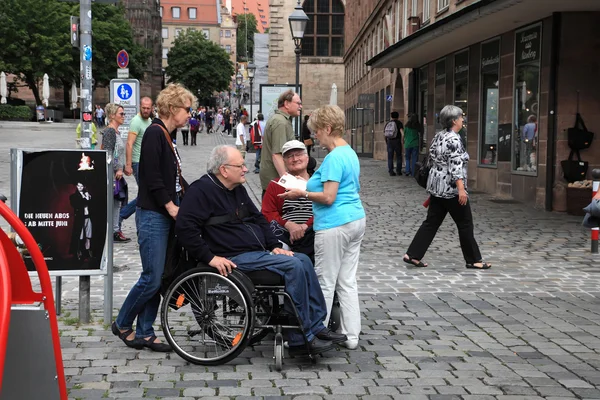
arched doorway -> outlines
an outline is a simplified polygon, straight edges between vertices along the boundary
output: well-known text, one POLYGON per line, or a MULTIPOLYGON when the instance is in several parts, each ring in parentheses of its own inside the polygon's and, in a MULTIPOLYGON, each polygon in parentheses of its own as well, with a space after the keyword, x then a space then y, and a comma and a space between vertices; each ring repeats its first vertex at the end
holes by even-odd
MULTIPOLYGON (((404 92, 404 86, 403 77, 398 71, 396 78, 393 93, 392 112, 395 111, 399 113, 399 120, 404 124, 407 118, 405 111, 404 92)), ((388 119, 390 116, 387 116, 388 119)))

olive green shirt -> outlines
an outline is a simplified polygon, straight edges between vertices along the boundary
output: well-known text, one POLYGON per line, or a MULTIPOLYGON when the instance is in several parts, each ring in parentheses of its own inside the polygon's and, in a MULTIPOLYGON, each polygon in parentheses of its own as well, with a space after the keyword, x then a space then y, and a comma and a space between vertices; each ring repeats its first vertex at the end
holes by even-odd
POLYGON ((292 125, 291 116, 286 113, 276 109, 274 113, 268 120, 264 131, 261 155, 260 170, 260 176, 262 191, 266 190, 271 180, 278 180, 279 176, 272 159, 272 154, 281 154, 283 145, 287 142, 295 139, 294 131, 292 125))

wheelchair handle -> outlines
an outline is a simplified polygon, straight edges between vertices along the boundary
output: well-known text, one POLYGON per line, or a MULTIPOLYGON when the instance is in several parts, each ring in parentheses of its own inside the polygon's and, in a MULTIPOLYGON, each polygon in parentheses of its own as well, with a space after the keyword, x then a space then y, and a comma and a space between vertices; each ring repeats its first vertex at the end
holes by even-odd
POLYGON ((7 197, 0 193, 0 201, 6 203, 7 199, 7 197))

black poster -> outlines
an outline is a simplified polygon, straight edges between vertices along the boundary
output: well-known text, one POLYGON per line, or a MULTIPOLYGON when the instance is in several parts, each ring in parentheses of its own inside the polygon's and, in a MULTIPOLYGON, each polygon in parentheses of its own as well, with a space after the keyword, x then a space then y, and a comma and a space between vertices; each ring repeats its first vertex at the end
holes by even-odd
MULTIPOLYGON (((106 240, 107 226, 107 172, 106 153, 102 151, 83 151, 53 150, 51 151, 22 152, 22 171, 19 202, 19 216, 36 241, 44 257, 49 271, 99 270, 106 240)), ((31 271, 35 269, 30 257, 25 256, 26 267, 31 271)))
POLYGON ((469 63, 469 51, 463 51, 463 52, 456 54, 454 60, 454 76, 455 80, 468 79, 469 63))
POLYGON ((435 63, 435 86, 445 85, 446 83, 446 61, 447 60, 443 59, 435 63))
POLYGON ((516 65, 519 65, 532 62, 536 62, 540 60, 541 30, 541 25, 537 25, 516 33, 516 40, 515 53, 516 65))
POLYGON ((498 39, 493 41, 485 43, 481 45, 481 72, 497 72, 500 64, 500 40, 498 39))
POLYGON ((511 144, 512 124, 508 123, 509 124, 500 124, 498 127, 498 162, 506 162, 511 161, 511 144))

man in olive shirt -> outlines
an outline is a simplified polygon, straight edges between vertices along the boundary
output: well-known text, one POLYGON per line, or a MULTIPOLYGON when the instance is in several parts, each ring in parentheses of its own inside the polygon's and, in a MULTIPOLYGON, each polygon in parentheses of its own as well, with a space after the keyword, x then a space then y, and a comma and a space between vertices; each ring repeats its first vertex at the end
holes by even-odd
POLYGON ((278 108, 267 122, 264 133, 262 146, 260 176, 261 184, 263 196, 271 180, 277 180, 286 173, 286 170, 282 155, 282 148, 285 143, 295 138, 291 120, 294 117, 298 117, 302 108, 302 104, 299 95, 291 90, 288 90, 280 95, 278 102, 278 108))
MULTIPOLYGON (((152 121, 153 102, 151 98, 147 97, 143 97, 140 102, 140 112, 131 120, 129 128, 128 137, 126 145, 126 161, 124 169, 125 175, 130 176, 133 174, 137 184, 139 184, 138 179, 138 166, 140 157, 141 145, 143 136, 146 129, 151 125, 152 121)), ((121 226, 122 221, 128 218, 135 213, 137 197, 135 198, 125 206, 121 208, 119 225, 121 226)))

